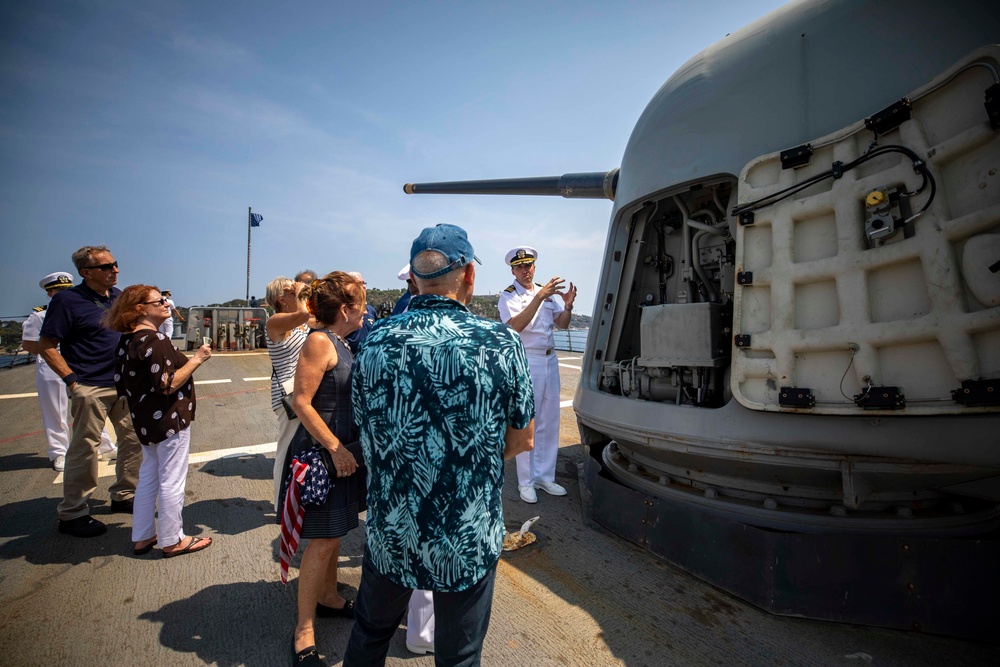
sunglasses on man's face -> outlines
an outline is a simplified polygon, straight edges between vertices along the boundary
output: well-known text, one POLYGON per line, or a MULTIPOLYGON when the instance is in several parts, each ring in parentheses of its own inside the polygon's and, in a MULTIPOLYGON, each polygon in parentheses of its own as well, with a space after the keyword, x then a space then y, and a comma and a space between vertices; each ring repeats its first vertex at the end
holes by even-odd
POLYGON ((118 268, 119 265, 117 261, 108 263, 86 267, 84 268, 91 269, 95 269, 105 271, 109 271, 118 268))

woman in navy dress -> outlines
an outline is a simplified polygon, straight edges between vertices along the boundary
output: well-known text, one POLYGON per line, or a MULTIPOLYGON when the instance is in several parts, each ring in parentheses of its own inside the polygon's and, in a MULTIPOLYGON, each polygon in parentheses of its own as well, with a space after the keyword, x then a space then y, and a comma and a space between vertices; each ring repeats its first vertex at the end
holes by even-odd
POLYGON ((288 449, 278 522, 284 514, 291 459, 318 444, 329 452, 333 465, 329 470, 332 487, 323 505, 306 505, 300 536, 309 540, 300 564, 298 592, 298 619, 292 643, 297 665, 321 664, 315 648, 314 622, 317 615, 354 618, 353 603, 341 597, 337 589, 337 570, 341 537, 359 525, 358 514, 365 509, 366 482, 357 429, 353 424, 350 399, 353 356, 344 338, 362 326, 366 303, 364 286, 345 272, 333 272, 311 284, 308 307, 319 326, 310 332, 301 350, 295 374, 293 406, 301 424, 288 449))

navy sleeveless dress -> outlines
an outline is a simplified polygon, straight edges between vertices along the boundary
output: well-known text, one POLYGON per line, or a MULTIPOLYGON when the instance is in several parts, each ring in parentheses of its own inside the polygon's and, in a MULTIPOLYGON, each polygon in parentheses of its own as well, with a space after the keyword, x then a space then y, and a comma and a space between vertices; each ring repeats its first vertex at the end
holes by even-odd
MULTIPOLYGON (((333 470, 330 476, 333 485, 324 505, 304 505, 304 519, 300 537, 305 538, 339 538, 359 525, 359 513, 366 510, 366 470, 359 442, 358 430, 353 423, 351 405, 351 378, 354 358, 348 346, 338 337, 325 330, 313 330, 310 334, 319 331, 327 335, 336 348, 338 361, 335 367, 326 372, 312 400, 312 404, 333 433, 354 456, 358 464, 356 472, 349 477, 339 478, 333 470)), ((309 450, 316 442, 301 423, 289 446, 284 466, 285 472, 280 492, 281 506, 278 510, 275 522, 280 523, 290 476, 291 461, 297 454, 309 450)))

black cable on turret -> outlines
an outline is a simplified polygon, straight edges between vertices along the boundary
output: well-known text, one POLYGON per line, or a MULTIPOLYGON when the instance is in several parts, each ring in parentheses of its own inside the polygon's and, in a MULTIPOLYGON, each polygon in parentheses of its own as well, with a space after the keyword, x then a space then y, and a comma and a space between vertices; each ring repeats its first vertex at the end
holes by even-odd
POLYGON ((903 154, 911 160, 915 172, 923 177, 921 185, 914 191, 904 193, 900 196, 911 197, 921 193, 930 183, 931 191, 928 200, 918 212, 906 220, 904 224, 910 222, 928 209, 936 194, 936 183, 925 162, 913 151, 905 146, 895 145, 889 145, 874 148, 849 163, 833 162, 830 170, 812 177, 804 181, 749 203, 734 207, 731 215, 736 216, 747 211, 755 211, 774 204, 829 178, 839 178, 848 171, 882 154, 894 152, 903 154))

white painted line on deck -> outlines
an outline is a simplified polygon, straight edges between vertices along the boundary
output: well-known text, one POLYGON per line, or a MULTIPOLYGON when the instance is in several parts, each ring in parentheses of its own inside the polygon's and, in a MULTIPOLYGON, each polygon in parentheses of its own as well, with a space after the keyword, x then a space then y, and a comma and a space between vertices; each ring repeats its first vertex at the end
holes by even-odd
POLYGON ((572 365, 571 364, 559 363, 558 365, 561 367, 569 368, 577 370, 580 370, 581 368, 580 366, 572 365))
POLYGON ((12 394, 0 395, 0 400, 5 399, 13 399, 22 398, 37 397, 37 392, 35 393, 28 393, 12 394))
POLYGON ((270 380, 272 376, 263 376, 259 377, 245 377, 241 379, 246 382, 259 381, 263 381, 270 380))
POLYGON ((269 453, 276 451, 276 442, 270 442, 256 445, 209 451, 189 455, 189 465, 198 464, 214 460, 225 458, 235 458, 245 456, 250 456, 269 453))
POLYGON ((198 385, 221 384, 226 383, 230 383, 233 381, 230 379, 218 379, 216 380, 195 380, 195 384, 198 385))
MULTIPOLYGON (((225 458, 233 458, 271 453, 276 450, 276 442, 202 452, 189 455, 189 465, 194 465, 225 458)), ((98 461, 98 477, 114 477, 116 461, 98 461)), ((55 478, 52 484, 61 484, 63 480, 63 473, 59 472, 55 478)))
POLYGON ((577 360, 577 361, 582 359, 582 357, 574 357, 567 356, 563 357, 558 357, 562 360, 577 360))
MULTIPOLYGON (((213 349, 213 354, 212 359, 232 359, 250 356, 263 356, 269 354, 267 351, 258 352, 254 351, 243 351, 227 350, 221 351, 213 349)), ((193 356, 194 352, 190 352, 190 356, 193 356)))
MULTIPOLYGON (((231 353, 228 351, 223 351, 213 350, 213 354, 212 359, 230 359, 251 356, 262 356, 270 353, 265 352, 239 352, 231 353)), ((187 358, 193 358, 195 352, 191 351, 189 352, 181 351, 187 358)))
MULTIPOLYGON (((189 465, 195 465, 225 458, 235 458, 245 456, 252 456, 260 454, 267 454, 276 451, 276 442, 270 442, 261 444, 195 453, 189 456, 189 465)), ((107 477, 115 475, 115 461, 98 461, 98 477, 107 477)), ((560 408, 572 407, 573 399, 560 401, 560 408)), ((55 478, 53 484, 61 484, 63 480, 63 473, 59 472, 55 478)))

